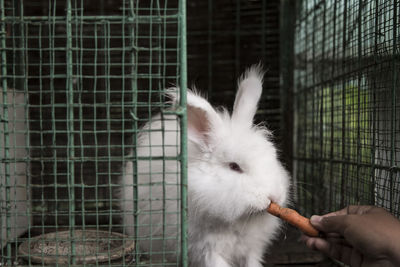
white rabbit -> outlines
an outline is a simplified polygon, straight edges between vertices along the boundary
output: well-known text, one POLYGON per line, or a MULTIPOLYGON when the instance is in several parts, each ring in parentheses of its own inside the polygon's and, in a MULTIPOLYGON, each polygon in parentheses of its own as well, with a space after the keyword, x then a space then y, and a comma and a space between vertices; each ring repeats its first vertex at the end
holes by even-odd
MULTIPOLYGON (((269 139, 271 134, 265 127, 253 124, 253 120, 262 91, 263 70, 257 65, 248 69, 239 80, 232 116, 225 110, 216 111, 202 96, 190 91, 187 92, 188 146, 188 242, 189 262, 191 267, 257 267, 262 266, 263 255, 267 246, 278 232, 279 220, 265 212, 271 201, 284 205, 288 196, 289 176, 277 158, 277 151, 269 139)), ((173 159, 164 161, 161 159, 179 156, 179 124, 173 115, 162 116, 158 115, 142 129, 136 152, 138 157, 153 156, 154 160, 141 160, 137 161, 138 181, 139 217, 138 240, 140 247, 154 259, 159 258, 163 254, 155 254, 164 250, 172 253, 163 255, 170 260, 179 257, 172 252, 180 248, 176 237, 179 233, 179 201, 179 178, 176 173, 180 167, 179 162, 173 159)), ((123 185, 122 206, 126 233, 133 235, 133 187, 132 162, 126 165, 123 185)))

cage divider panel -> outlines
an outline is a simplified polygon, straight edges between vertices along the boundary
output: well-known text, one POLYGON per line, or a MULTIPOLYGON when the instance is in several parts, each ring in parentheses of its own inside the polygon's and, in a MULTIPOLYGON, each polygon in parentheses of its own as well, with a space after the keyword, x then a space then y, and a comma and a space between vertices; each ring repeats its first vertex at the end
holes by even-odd
MULTIPOLYGON (((1 0, 0 41, 1 52, 0 147, 2 161, 0 168, 0 205, 2 210, 0 222, 2 226, 0 264, 33 264, 33 258, 45 259, 45 255, 31 250, 25 259, 18 249, 19 245, 27 240, 33 248, 35 238, 46 233, 56 232, 55 239, 57 244, 68 243, 68 262, 80 265, 82 257, 105 254, 111 258, 111 247, 117 242, 136 241, 137 248, 133 255, 125 255, 117 262, 109 260, 101 264, 131 266, 137 263, 147 266, 155 263, 146 258, 139 244, 147 240, 138 240, 137 236, 111 237, 105 252, 95 246, 93 251, 82 251, 82 246, 91 242, 90 237, 80 236, 80 230, 89 234, 91 230, 125 233, 125 227, 121 219, 123 213, 120 207, 119 192, 123 186, 129 186, 138 191, 145 187, 150 188, 155 185, 139 185, 137 169, 132 172, 132 182, 128 185, 120 184, 120 177, 127 174, 124 168, 126 162, 137 163, 138 159, 133 152, 139 146, 138 137, 142 132, 142 126, 153 116, 169 107, 165 97, 165 89, 174 84, 181 88, 180 93, 184 99, 186 87, 186 8, 184 0, 168 1, 128 1, 86 0, 50 1, 1 0), (65 230, 69 231, 69 237, 60 234, 65 230)), ((183 194, 175 199, 166 199, 166 195, 161 196, 161 201, 177 203, 176 222, 161 221, 164 229, 174 228, 181 229, 175 236, 168 236, 164 230, 164 244, 159 250, 155 249, 150 253, 162 256, 159 264, 171 266, 187 266, 186 235, 186 202, 180 199, 186 196, 186 140, 182 133, 180 145, 175 147, 181 154, 175 159, 183 167, 173 174, 176 178, 173 186, 183 194), (174 251, 168 250, 166 244, 171 240, 178 240, 179 244, 174 251), (171 255, 180 255, 171 261, 171 255)), ((177 111, 170 111, 175 120, 185 127, 185 111, 183 101, 177 111)), ((158 202, 149 196, 144 199, 132 201, 158 202)), ((142 211, 129 212, 131 216, 139 217, 142 211)), ((59 246, 54 258, 61 258, 61 251, 59 246)), ((134 227, 143 227, 137 218, 134 227)), ((140 160, 152 162, 156 159, 148 158, 140 160)), ((156 214, 160 211, 145 211, 156 214)), ((156 238, 147 237, 156 243, 156 238)), ((157 131, 166 131, 161 127, 157 131)))

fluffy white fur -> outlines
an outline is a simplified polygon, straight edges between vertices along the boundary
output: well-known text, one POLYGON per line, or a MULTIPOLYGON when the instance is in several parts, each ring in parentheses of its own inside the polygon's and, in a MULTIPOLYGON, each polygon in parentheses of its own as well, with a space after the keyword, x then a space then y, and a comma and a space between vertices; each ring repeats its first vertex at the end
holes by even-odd
MULTIPOLYGON (((265 128, 252 124, 262 89, 262 69, 258 66, 253 66, 240 78, 232 117, 225 110, 218 112, 201 96, 189 91, 187 98, 188 126, 188 217, 189 258, 191 267, 261 267, 263 253, 278 231, 279 225, 278 219, 264 212, 272 200, 284 206, 287 198, 289 183, 288 174, 277 159, 276 149, 268 139, 269 133, 265 128), (230 162, 236 162, 243 171, 242 173, 229 169, 230 162)), ((180 167, 178 162, 174 160, 166 161, 156 159, 138 161, 139 221, 140 223, 138 241, 141 248, 145 253, 150 253, 154 262, 163 255, 158 255, 162 250, 173 251, 179 247, 177 240, 167 239, 178 235, 179 228, 173 225, 179 222, 179 205, 175 199, 179 199, 179 179, 176 174, 180 167), (170 225, 163 228, 163 216, 170 225), (151 235, 152 241, 147 240, 151 235), (167 199, 164 203, 163 196, 167 199)), ((158 115, 142 129, 136 153, 140 157, 152 155, 154 157, 177 156, 179 143, 179 126, 174 116, 170 115, 162 117, 158 115)), ((123 179, 124 191, 121 199, 127 233, 133 235, 133 170, 131 161, 126 166, 123 179)), ((171 254, 167 258, 176 259, 176 255, 171 254)))

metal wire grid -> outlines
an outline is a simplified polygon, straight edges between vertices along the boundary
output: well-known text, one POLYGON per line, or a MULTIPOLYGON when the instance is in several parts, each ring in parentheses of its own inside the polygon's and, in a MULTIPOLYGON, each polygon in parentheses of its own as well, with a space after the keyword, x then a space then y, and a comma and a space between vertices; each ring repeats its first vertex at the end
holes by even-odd
MULTIPOLYGON (((2 212, 1 219, 1 264, 29 264, 34 252, 29 252, 28 259, 23 262, 17 249, 21 242, 32 239, 36 235, 54 231, 69 230, 71 239, 78 229, 88 230, 92 229, 123 232, 126 226, 121 224, 122 212, 119 208, 117 191, 123 186, 131 186, 136 193, 141 189, 137 182, 137 172, 132 173, 132 184, 123 185, 119 183, 119 177, 125 174, 124 163, 130 160, 135 165, 138 160, 133 151, 141 144, 136 141, 142 125, 158 112, 165 108, 164 90, 171 82, 180 86, 181 102, 177 112, 169 112, 181 126, 179 150, 180 173, 176 173, 176 185, 182 197, 174 200, 179 206, 179 221, 162 224, 174 224, 180 234, 171 238, 177 240, 179 251, 151 251, 147 254, 163 254, 163 262, 155 263, 141 259, 140 241, 131 236, 122 241, 134 239, 138 245, 134 255, 126 255, 118 262, 107 261, 106 265, 174 266, 187 264, 186 249, 186 141, 185 125, 186 51, 185 1, 122 1, 109 3, 105 1, 7 1, 1 0, 1 43, 1 134, 0 199, 2 212), (181 256, 173 262, 165 261, 169 252, 181 256)), ((68 260, 72 264, 79 264, 79 258, 87 252, 77 250, 79 241, 86 242, 85 238, 76 238, 71 243, 68 260)), ((132 213, 137 227, 139 211, 132 213)), ((150 197, 139 201, 154 202, 150 197)), ((162 127, 151 131, 165 131, 162 127)), ((61 238, 56 236, 56 241, 66 241, 61 238)), ((135 206, 140 199, 134 199, 135 206)), ((151 183, 142 186, 152 187, 151 183)))
POLYGON ((299 5, 296 23, 295 48, 295 139, 295 176, 299 200, 304 212, 311 214, 327 212, 352 204, 373 204, 385 207, 397 216, 400 216, 400 176, 399 171, 400 149, 399 42, 399 1, 348 1, 330 0, 328 1, 302 1, 299 5))

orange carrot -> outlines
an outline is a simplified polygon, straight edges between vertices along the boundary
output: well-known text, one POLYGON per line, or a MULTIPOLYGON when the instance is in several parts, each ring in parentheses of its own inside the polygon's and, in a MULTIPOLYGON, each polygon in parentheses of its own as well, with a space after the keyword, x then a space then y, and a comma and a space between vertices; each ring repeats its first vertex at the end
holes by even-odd
POLYGON ((315 237, 319 236, 319 231, 312 226, 309 219, 300 215, 297 211, 288 208, 284 208, 275 203, 272 202, 268 208, 267 207, 267 211, 271 214, 280 218, 286 221, 290 224, 296 227, 302 231, 305 234, 309 236, 315 237))

